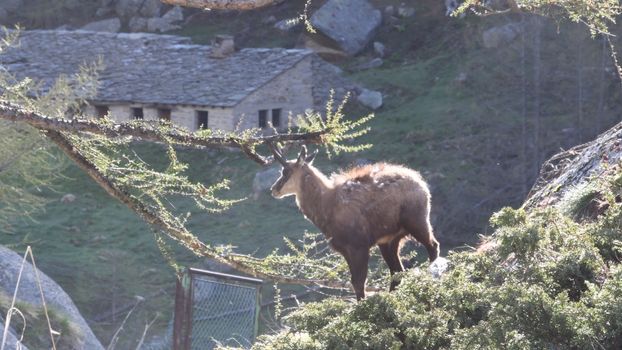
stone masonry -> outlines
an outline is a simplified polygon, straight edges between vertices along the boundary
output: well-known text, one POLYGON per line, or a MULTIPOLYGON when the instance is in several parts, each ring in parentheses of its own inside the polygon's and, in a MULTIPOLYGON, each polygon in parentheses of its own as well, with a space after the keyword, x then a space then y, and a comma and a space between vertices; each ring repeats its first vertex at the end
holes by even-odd
POLYGON ((323 65, 328 65, 308 50, 292 49, 241 49, 221 58, 212 57, 213 46, 192 44, 188 38, 175 36, 140 33, 109 33, 82 31, 57 31, 35 30, 21 32, 19 46, 8 48, 0 57, 0 63, 18 78, 31 77, 41 82, 44 88, 51 86, 56 78, 62 74, 69 76, 77 72, 80 65, 102 58, 105 66, 99 76, 100 85, 97 96, 90 101, 91 105, 85 110, 88 115, 97 116, 98 111, 107 110, 111 118, 119 122, 133 120, 133 108, 142 109, 143 120, 158 120, 158 110, 170 110, 170 121, 191 131, 198 130, 201 111, 207 111, 208 128, 230 131, 239 126, 243 128, 258 127, 261 112, 266 123, 272 122, 273 114, 280 113, 281 127, 287 127, 288 114, 298 115, 309 109, 321 107, 318 89, 314 88, 314 70, 323 65))

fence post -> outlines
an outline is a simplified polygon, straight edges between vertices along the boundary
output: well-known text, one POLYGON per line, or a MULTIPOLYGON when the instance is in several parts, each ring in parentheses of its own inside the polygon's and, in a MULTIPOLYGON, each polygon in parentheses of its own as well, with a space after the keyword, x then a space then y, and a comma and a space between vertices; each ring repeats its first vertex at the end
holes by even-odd
POLYGON ((192 283, 190 271, 188 268, 177 278, 176 286, 174 319, 173 326, 173 350, 190 350, 190 339, 192 323, 192 283))

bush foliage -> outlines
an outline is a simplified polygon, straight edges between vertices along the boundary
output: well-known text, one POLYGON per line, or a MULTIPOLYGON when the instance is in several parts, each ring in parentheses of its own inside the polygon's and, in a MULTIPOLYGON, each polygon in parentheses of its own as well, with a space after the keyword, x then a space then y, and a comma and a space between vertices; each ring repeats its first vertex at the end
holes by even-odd
POLYGON ((530 210, 504 208, 490 219, 496 231, 478 251, 449 252, 450 268, 440 279, 434 279, 428 272, 425 263, 404 273, 400 287, 394 292, 380 292, 360 302, 335 298, 304 305, 284 319, 288 328, 277 334, 262 336, 253 348, 261 349, 618 349, 622 343, 622 267, 619 263, 622 256, 622 205, 615 200, 616 183, 613 179, 610 186, 602 186, 604 193, 599 197, 609 199, 609 208, 595 219, 580 221, 570 213, 554 208, 530 210))

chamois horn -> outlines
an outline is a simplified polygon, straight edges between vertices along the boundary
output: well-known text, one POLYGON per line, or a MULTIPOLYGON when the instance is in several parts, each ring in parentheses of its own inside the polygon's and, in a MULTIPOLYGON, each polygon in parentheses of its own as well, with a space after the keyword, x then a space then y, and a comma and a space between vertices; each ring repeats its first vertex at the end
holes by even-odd
POLYGON ((282 152, 280 148, 272 142, 267 142, 268 147, 273 154, 275 159, 280 163, 285 166, 287 163, 282 154, 282 152))

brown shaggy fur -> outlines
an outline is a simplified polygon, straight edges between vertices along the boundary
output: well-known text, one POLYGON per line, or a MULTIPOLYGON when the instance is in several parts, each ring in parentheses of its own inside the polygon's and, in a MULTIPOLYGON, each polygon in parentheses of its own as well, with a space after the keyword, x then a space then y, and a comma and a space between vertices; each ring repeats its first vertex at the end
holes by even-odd
MULTIPOLYGON (((430 205, 430 194, 427 185, 418 172, 402 166, 383 163, 372 164, 354 168, 328 178, 311 164, 313 157, 306 158, 306 150, 304 147, 297 161, 283 161, 284 166, 282 175, 272 187, 272 194, 278 198, 295 194, 298 206, 304 215, 318 227, 330 241, 331 246, 345 257, 351 272, 353 285, 358 299, 364 298, 370 248, 374 245, 378 245, 392 275, 403 270, 403 266, 399 257, 400 242, 407 236, 411 236, 427 248, 430 261, 434 261, 439 255, 439 244, 435 238, 429 221, 430 205)), ((391 281, 391 291, 397 286, 397 282, 391 281)))

